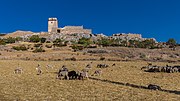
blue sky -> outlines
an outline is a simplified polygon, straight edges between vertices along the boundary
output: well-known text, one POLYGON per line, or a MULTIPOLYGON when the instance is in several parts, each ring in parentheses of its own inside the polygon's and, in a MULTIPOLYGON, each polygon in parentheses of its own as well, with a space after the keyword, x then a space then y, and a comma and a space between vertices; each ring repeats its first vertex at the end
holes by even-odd
POLYGON ((159 41, 166 41, 170 38, 175 38, 180 44, 180 0, 1 0, 0 3, 0 33, 5 33, 12 32, 17 30, 34 31, 34 32, 47 31, 47 19, 50 17, 57 17, 59 21, 59 27, 62 27, 66 25, 84 25, 85 28, 89 28, 93 29, 93 33, 103 33, 107 35, 111 35, 114 33, 140 33, 144 37, 151 38, 151 37, 155 38, 159 41))

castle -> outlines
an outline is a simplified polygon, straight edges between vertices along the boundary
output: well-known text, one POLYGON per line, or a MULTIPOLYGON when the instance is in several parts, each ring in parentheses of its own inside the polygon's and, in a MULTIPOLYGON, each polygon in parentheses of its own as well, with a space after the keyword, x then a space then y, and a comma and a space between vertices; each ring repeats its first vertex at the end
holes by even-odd
POLYGON ((49 18, 48 21, 48 32, 40 32, 36 33, 28 31, 18 31, 11 33, 8 34, 3 36, 0 36, 0 38, 16 37, 20 37, 24 39, 25 40, 34 35, 38 35, 38 36, 46 38, 48 41, 52 41, 58 38, 60 38, 67 41, 73 41, 77 42, 80 38, 84 37, 85 38, 91 38, 95 41, 97 41, 99 39, 105 38, 121 40, 134 40, 143 41, 148 39, 152 39, 156 41, 154 38, 142 38, 141 34, 129 33, 120 33, 114 34, 111 36, 107 36, 103 34, 93 34, 91 29, 86 29, 82 26, 66 26, 62 28, 59 28, 58 25, 58 19, 56 18, 49 18))
POLYGON ((90 29, 84 29, 83 26, 66 26, 62 28, 58 28, 58 19, 56 18, 49 18, 48 21, 48 32, 50 33, 54 33, 69 34, 92 34, 92 30, 90 29))

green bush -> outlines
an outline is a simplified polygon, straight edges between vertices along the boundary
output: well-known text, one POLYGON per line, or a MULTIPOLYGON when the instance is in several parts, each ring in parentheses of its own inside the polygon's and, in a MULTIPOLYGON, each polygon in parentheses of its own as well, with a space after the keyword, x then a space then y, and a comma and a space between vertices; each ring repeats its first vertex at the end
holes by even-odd
POLYGON ((32 36, 31 36, 29 40, 31 41, 29 42, 32 42, 36 43, 41 41, 41 37, 40 39, 38 35, 34 35, 32 36))
POLYGON ((168 45, 176 45, 177 43, 175 39, 171 38, 166 42, 168 45))
POLYGON ((41 38, 40 41, 41 43, 45 43, 46 42, 46 38, 41 38))
POLYGON ((32 52, 36 53, 41 52, 45 52, 45 50, 40 47, 41 48, 37 48, 32 52))
POLYGON ((26 51, 27 49, 25 45, 20 45, 22 46, 13 46, 12 49, 19 51, 26 51))

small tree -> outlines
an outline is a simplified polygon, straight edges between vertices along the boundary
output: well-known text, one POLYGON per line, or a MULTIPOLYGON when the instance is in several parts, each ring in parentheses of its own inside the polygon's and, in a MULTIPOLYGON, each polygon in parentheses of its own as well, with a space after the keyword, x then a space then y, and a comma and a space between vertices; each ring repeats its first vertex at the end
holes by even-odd
POLYGON ((176 45, 177 43, 175 39, 171 38, 166 42, 166 43, 170 45, 176 45))
POLYGON ((41 38, 40 41, 41 43, 45 43, 46 42, 46 38, 41 38))
POLYGON ((30 42, 36 42, 34 43, 40 42, 41 39, 40 39, 38 35, 34 35, 30 37, 30 42))

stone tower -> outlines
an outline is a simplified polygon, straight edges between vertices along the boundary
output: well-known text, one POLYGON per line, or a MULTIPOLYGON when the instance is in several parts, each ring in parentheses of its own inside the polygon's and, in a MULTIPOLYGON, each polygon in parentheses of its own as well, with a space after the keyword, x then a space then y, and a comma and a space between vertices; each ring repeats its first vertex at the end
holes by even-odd
POLYGON ((49 18, 48 21, 48 32, 51 33, 57 33, 58 26, 58 22, 57 18, 49 18))

